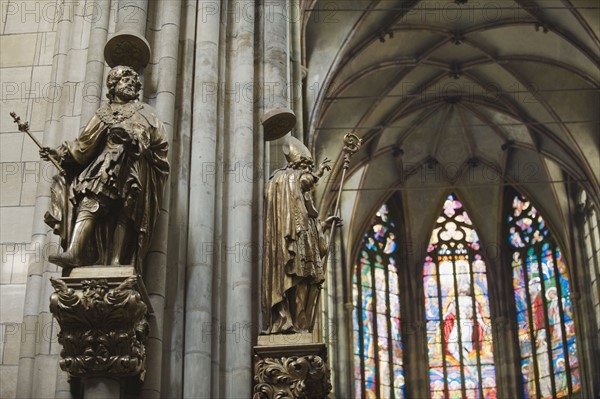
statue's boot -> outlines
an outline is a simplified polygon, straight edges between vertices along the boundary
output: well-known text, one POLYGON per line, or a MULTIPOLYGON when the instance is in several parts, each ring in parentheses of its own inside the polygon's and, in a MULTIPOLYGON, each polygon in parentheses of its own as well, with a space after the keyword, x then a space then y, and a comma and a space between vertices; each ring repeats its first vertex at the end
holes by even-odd
POLYGON ((81 266, 82 260, 82 256, 84 245, 93 231, 94 225, 94 219, 89 218, 75 222, 72 238, 68 248, 65 252, 58 254, 49 256, 48 258, 49 262, 57 265, 61 267, 74 267, 81 266))

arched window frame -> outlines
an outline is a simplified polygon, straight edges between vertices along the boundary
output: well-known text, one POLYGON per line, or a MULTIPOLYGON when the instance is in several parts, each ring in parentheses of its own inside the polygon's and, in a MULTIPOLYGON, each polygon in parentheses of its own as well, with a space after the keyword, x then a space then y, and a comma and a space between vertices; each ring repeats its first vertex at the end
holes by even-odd
POLYGON ((365 332, 361 327, 365 324, 366 309, 362 308, 363 300, 363 293, 365 289, 361 274, 363 270, 361 263, 364 259, 363 251, 370 245, 378 245, 384 242, 369 242, 369 238, 373 238, 373 228, 381 223, 388 229, 383 238, 387 239, 390 233, 394 234, 395 242, 395 248, 388 255, 393 264, 388 264, 385 270, 385 307, 386 311, 384 317, 377 317, 375 286, 376 276, 375 257, 380 256, 372 251, 367 251, 369 258, 369 278, 372 284, 372 298, 375 299, 371 308, 373 313, 372 322, 373 339, 375 351, 379 356, 381 343, 380 338, 384 338, 387 342, 387 352, 384 356, 389 366, 389 376, 390 386, 389 390, 380 381, 383 371, 379 362, 375 360, 375 379, 373 383, 376 397, 382 397, 399 399, 404 397, 404 365, 401 331, 401 313, 399 272, 401 259, 399 255, 401 233, 397 215, 394 210, 395 206, 388 207, 387 203, 394 203, 390 200, 382 205, 371 220, 361 241, 361 248, 358 252, 353 269, 352 280, 354 310, 352 315, 353 327, 354 392, 356 398, 367 398, 367 381, 365 363, 365 332), (388 221, 384 221, 378 216, 383 207, 388 208, 388 221), (396 296, 396 314, 391 314, 391 294, 396 296), (386 319, 385 332, 386 336, 380 337, 380 320, 386 319), (391 267, 395 268, 395 278, 391 278, 391 267), (397 323, 394 328, 393 318, 397 318, 397 323), (357 324, 359 315, 361 324, 357 324), (360 280, 361 284, 356 283, 360 280))
POLYGON ((579 210, 581 218, 582 242, 584 261, 589 279, 592 301, 596 323, 596 332, 600 338, 600 216, 597 208, 584 190, 581 190, 578 200, 579 210))
MULTIPOLYGON (((444 202, 432 232, 425 262, 423 266, 423 278, 422 283, 426 284, 425 279, 435 272, 439 277, 439 260, 445 256, 440 253, 440 235, 449 222, 458 224, 458 229, 462 229, 464 236, 459 240, 450 240, 446 242, 461 245, 463 249, 461 253, 465 255, 468 262, 469 287, 473 290, 470 294, 473 311, 477 308, 475 291, 474 266, 475 261, 481 261, 483 265, 483 273, 487 287, 487 275, 486 271, 488 263, 485 258, 485 254, 481 251, 476 229, 470 218, 463 202, 453 193, 444 197, 444 202), (462 212, 460 215, 447 216, 443 210, 450 198, 460 203, 462 212), (428 263, 435 265, 435 271, 428 274, 427 267, 428 263), (474 240, 468 240, 466 234, 470 231, 474 240), (464 214, 466 220, 460 220, 464 214)), ((438 319, 432 321, 426 315, 427 329, 427 344, 429 353, 428 360, 428 365, 430 381, 429 388, 430 397, 452 398, 448 381, 448 373, 447 368, 449 362, 444 343, 444 330, 443 311, 440 280, 438 277, 436 290, 438 302, 437 306, 439 313, 438 319), (430 342, 432 330, 435 335, 434 347, 439 336, 441 341, 443 384, 443 390, 436 390, 431 379, 432 369, 441 368, 431 365, 432 359, 430 342)), ((493 367, 493 386, 488 382, 484 383, 483 369, 481 348, 475 349, 478 386, 471 392, 467 392, 465 376, 465 363, 462 355, 459 364, 461 382, 460 393, 461 397, 472 397, 471 394, 476 394, 478 398, 495 397, 497 388, 495 368, 491 362, 484 365, 493 367)), ((493 359, 491 319, 490 315, 489 290, 485 296, 487 314, 483 323, 474 318, 474 331, 479 331, 480 324, 485 324, 486 335, 489 339, 490 355, 493 359)), ((449 255, 452 259, 452 264, 455 269, 460 251, 449 255)), ((454 293, 458 292, 457 281, 457 273, 453 270, 454 293)), ((457 343, 461 349, 464 344, 461 337, 457 343)), ((425 301, 427 305, 427 287, 425 287, 425 301)), ((460 315, 455 322, 460 325, 460 315)), ((454 299, 458 302, 458 296, 454 299)), ((461 313, 460 309, 457 314, 461 313)))
MULTIPOLYGON (((580 386, 573 387, 574 379, 579 380, 579 359, 576 355, 576 366, 572 367, 569 361, 564 361, 567 393, 557 392, 557 384, 552 355, 553 351, 551 334, 549 333, 551 325, 549 319, 549 307, 546 286, 551 283, 545 280, 543 266, 545 259, 553 264, 553 270, 546 273, 552 275, 557 298, 560 321, 560 331, 564 357, 570 359, 565 322, 565 301, 571 301, 565 294, 561 279, 565 280, 570 294, 571 281, 563 250, 557 238, 552 233, 548 223, 530 197, 520 193, 509 186, 505 191, 504 232, 503 237, 508 243, 510 268, 513 275, 514 307, 516 312, 517 340, 519 341, 517 345, 523 397, 527 399, 532 397, 530 391, 535 390, 535 397, 544 398, 569 397, 579 390, 580 386), (531 230, 531 236, 527 235, 527 242, 520 243, 514 235, 515 231, 524 231, 517 224, 524 218, 515 215, 513 202, 518 197, 530 204, 524 207, 523 211, 535 209, 536 219, 531 222, 532 227, 537 220, 538 228, 531 230), (534 316, 534 304, 531 298, 531 284, 535 278, 530 278, 529 274, 543 275, 539 278, 540 292, 545 293, 542 299, 541 316, 534 316), (542 339, 546 346, 549 370, 547 377, 540 369, 540 362, 544 360, 543 356, 537 361, 537 339, 542 339), (531 351, 531 361, 533 368, 527 363, 528 374, 533 374, 533 378, 527 378, 524 373, 527 345, 524 338, 528 340, 531 351), (526 307, 523 311, 525 315, 525 320, 519 320, 519 309, 517 296, 525 294, 526 307), (541 385, 543 377, 550 380, 550 396, 543 394, 541 385), (535 319, 543 318, 543 327, 535 330, 535 319), (524 286, 515 286, 515 278, 522 277, 524 286), (529 258, 533 259, 537 265, 529 272, 529 258), (527 330, 525 335, 520 329, 521 322, 526 322, 527 330), (540 330, 544 330, 544 334, 537 335, 540 330), (559 271, 561 266, 565 272, 559 271), (519 294, 518 290, 524 292, 519 294)), ((536 306, 536 310, 540 315, 540 306, 536 306)), ((575 327, 571 312, 571 322, 575 327)), ((521 225, 528 225, 524 220, 521 225)))

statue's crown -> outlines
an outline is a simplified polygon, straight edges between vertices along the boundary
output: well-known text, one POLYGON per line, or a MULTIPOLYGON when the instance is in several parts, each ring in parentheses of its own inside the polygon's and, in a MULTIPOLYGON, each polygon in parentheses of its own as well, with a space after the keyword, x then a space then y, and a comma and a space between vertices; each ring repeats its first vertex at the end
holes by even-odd
POLYGON ((289 138, 288 145, 284 147, 283 151, 286 158, 288 162, 299 162, 302 158, 313 161, 312 155, 308 149, 301 141, 291 135, 289 138))

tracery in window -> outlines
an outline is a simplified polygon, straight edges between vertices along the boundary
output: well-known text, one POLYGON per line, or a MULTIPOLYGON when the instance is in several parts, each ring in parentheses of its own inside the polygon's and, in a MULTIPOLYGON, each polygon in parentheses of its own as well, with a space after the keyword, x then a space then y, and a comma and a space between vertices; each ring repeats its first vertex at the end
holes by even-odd
POLYGON ((512 206, 507 219, 508 225, 508 238, 512 250, 513 283, 517 315, 518 331, 521 359, 521 371, 525 398, 547 398, 566 397, 580 389, 580 383, 573 313, 567 269, 561 250, 547 227, 544 219, 530 201, 520 194, 513 194, 512 199, 512 206))
POLYGON ((449 195, 445 202, 432 234, 424 266, 423 277, 427 326, 427 341, 429 360, 430 394, 431 398, 496 398, 496 381, 492 347, 492 339, 486 271, 486 265, 481 254, 478 236, 467 213, 455 195, 449 195))
POLYGON ((355 306, 353 312, 354 346, 354 366, 355 398, 404 398, 404 389, 403 352, 400 331, 400 305, 398 272, 397 239, 398 235, 395 222, 391 218, 387 206, 383 205, 377 213, 370 228, 364 235, 358 261, 354 268, 353 279, 353 299, 355 306))

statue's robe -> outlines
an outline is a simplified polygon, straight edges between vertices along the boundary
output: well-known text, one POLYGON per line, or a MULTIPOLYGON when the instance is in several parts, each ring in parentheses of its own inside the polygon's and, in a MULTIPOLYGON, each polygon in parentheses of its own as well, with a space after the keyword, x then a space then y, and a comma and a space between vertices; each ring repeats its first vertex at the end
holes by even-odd
POLYGON ((326 251, 326 245, 317 212, 312 203, 310 189, 318 178, 309 172, 288 167, 274 172, 269 181, 266 193, 262 285, 263 332, 269 333, 310 331, 312 327, 317 296, 315 294, 324 280, 324 273, 322 259, 326 251))
MULTIPOLYGON (((66 178, 56 177, 52 189, 53 205, 44 220, 60 235, 64 249, 69 241, 69 236, 74 220, 74 212, 82 198, 89 194, 116 203, 121 215, 126 215, 128 225, 132 227, 136 235, 134 243, 135 251, 133 260, 140 271, 153 228, 160 212, 161 196, 169 171, 167 156, 168 146, 166 130, 153 108, 146 104, 137 102, 128 104, 134 110, 130 117, 122 121, 111 119, 109 113, 121 107, 113 104, 111 109, 107 103, 99 109, 76 140, 65 143, 58 149, 63 158, 63 165, 68 172, 66 178)), ((98 258, 91 263, 108 264, 109 260, 106 249, 116 222, 112 214, 101 218, 97 223, 95 244, 98 258)))

